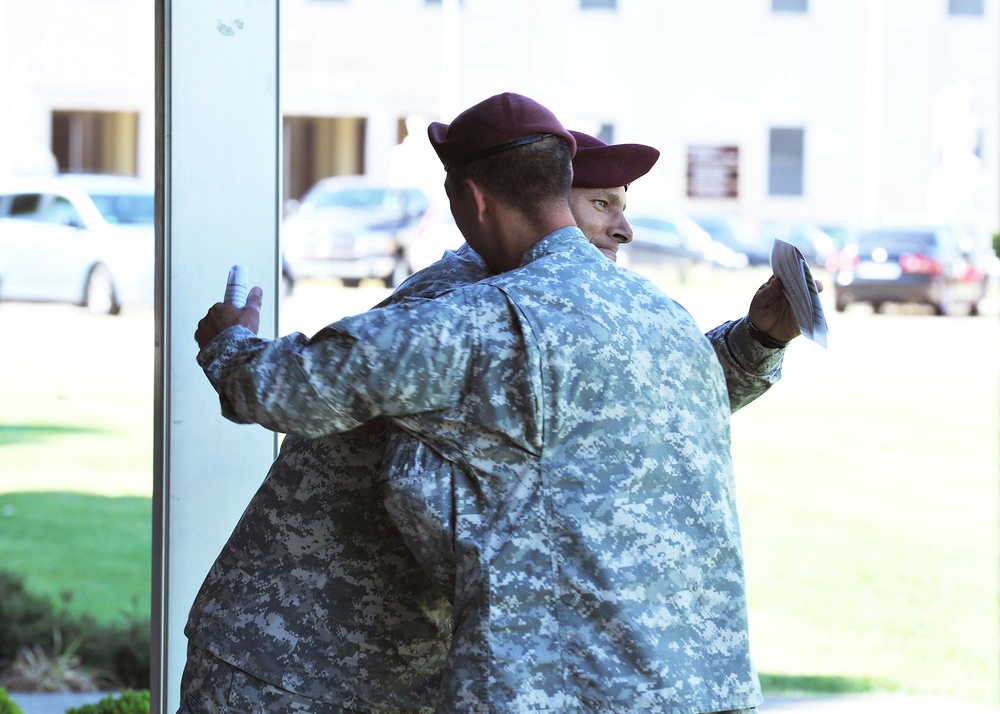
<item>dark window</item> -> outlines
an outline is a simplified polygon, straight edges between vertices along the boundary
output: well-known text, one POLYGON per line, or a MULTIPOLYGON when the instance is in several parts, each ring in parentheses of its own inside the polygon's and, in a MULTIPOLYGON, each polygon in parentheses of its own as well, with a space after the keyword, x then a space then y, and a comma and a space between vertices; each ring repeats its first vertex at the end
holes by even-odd
POLYGON ((769 151, 769 169, 768 194, 775 196, 803 196, 804 138, 804 129, 776 128, 770 130, 769 151))
POLYGON ((52 151, 57 160, 60 171, 111 173, 133 176, 137 174, 138 157, 138 128, 139 114, 135 112, 60 111, 52 112, 52 151))
POLYGON ((772 0, 772 12, 777 13, 804 13, 808 12, 808 0, 772 0))
POLYGON ((41 195, 37 194, 22 194, 15 196, 10 206, 9 216, 21 218, 37 218, 34 214, 38 213, 41 200, 41 195))
POLYGON ((948 14, 951 16, 984 16, 984 4, 983 0, 949 0, 948 5, 948 14))
POLYGON ((617 0, 580 0, 580 5, 581 9, 604 9, 617 10, 617 0))

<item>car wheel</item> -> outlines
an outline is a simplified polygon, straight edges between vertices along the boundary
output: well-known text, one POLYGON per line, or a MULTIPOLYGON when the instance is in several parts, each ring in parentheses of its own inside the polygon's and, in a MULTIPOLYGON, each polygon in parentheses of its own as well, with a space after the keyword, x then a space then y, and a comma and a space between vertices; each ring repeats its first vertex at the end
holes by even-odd
POLYGON ((932 305, 933 311, 936 316, 948 316, 951 311, 951 303, 947 298, 943 297, 940 300, 932 305))
POLYGON ((116 315, 120 313, 120 307, 115 294, 113 279, 110 271, 104 264, 98 264, 92 268, 86 284, 84 298, 84 305, 91 313, 105 315, 116 315))
POLYGON ((356 288, 360 286, 361 280, 357 278, 342 278, 342 283, 344 287, 351 288, 356 288))

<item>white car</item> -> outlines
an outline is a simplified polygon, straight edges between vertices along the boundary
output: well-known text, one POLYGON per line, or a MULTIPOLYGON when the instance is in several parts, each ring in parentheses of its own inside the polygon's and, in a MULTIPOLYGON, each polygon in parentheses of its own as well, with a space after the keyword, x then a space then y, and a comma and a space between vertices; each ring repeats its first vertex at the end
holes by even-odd
POLYGON ((118 314, 124 305, 152 305, 154 297, 155 248, 154 243, 154 191, 152 183, 132 177, 85 174, 67 174, 54 177, 14 179, 0 185, 0 299, 12 300, 69 302, 82 305, 99 314, 118 314))
POLYGON ((639 264, 672 265, 678 269, 683 279, 687 272, 699 264, 703 264, 730 269, 738 269, 748 266, 747 256, 713 239, 711 235, 687 215, 678 211, 660 208, 634 209, 630 208, 625 214, 633 230, 633 241, 622 246, 621 251, 634 267, 639 264))

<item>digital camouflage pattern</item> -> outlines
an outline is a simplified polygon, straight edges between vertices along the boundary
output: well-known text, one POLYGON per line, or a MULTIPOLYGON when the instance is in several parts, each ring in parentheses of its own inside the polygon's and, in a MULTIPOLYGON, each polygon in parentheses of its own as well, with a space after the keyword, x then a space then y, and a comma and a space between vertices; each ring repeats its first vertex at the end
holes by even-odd
MULTIPOLYGON (((729 450, 729 412, 760 394, 778 377, 781 353, 755 346, 740 320, 701 336, 691 316, 641 277, 612 264, 572 228, 556 232, 529 251, 521 268, 429 299, 410 299, 336 323, 309 339, 299 334, 268 342, 239 327, 225 331, 198 356, 229 418, 320 440, 388 415, 390 445, 374 492, 385 496, 385 504, 434 585, 454 603, 454 638, 443 680, 440 711, 717 711, 754 706, 760 694, 748 653, 742 559, 729 450)), ((237 565, 265 596, 262 601, 220 592, 218 600, 244 628, 248 622, 280 644, 271 644, 323 680, 315 689, 348 690, 358 684, 382 684, 365 669, 322 671, 328 661, 307 661, 312 654, 326 655, 334 663, 369 655, 397 662, 389 640, 368 649, 326 624, 330 649, 298 646, 307 626, 289 624, 318 607, 315 598, 281 600, 253 570, 260 553, 245 553, 218 570, 237 565)), ((339 604, 352 619, 420 622, 405 611, 373 609, 365 619, 363 586, 339 604)), ((202 644, 240 632, 230 623, 212 637, 197 627, 202 644)), ((288 663, 277 658, 263 667, 282 672, 288 663)), ((405 674, 387 666, 388 680, 405 674)), ((289 686, 309 686, 292 677, 289 686)))
MULTIPOLYGON (((246 689, 277 687, 312 701, 312 711, 433 712, 451 634, 451 605, 432 585, 414 560, 382 504, 382 490, 376 479, 386 446, 384 420, 375 420, 350 432, 311 439, 293 435, 285 436, 276 461, 208 574, 191 609, 185 632, 198 658, 190 655, 181 692, 206 704, 215 696, 204 675, 196 676, 187 670, 216 673, 222 665, 209 666, 212 655, 253 676, 244 680, 246 689)), ((417 293, 426 298, 488 275, 480 256, 466 248, 406 281, 388 301, 417 293)))

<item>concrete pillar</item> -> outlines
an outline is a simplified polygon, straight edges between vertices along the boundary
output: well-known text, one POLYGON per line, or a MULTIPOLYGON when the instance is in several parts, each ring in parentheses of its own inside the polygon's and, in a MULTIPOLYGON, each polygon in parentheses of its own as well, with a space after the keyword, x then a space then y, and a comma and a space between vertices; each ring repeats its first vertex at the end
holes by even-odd
POLYGON ((220 416, 217 396, 195 361, 194 329, 208 308, 223 297, 227 271, 233 263, 246 264, 250 281, 265 289, 261 334, 272 337, 276 332, 279 266, 277 245, 280 195, 279 0, 156 0, 156 87, 157 272, 154 475, 153 667, 151 688, 152 712, 174 712, 179 704, 179 684, 187 650, 183 627, 196 591, 275 455, 277 438, 259 427, 233 425, 220 416))

